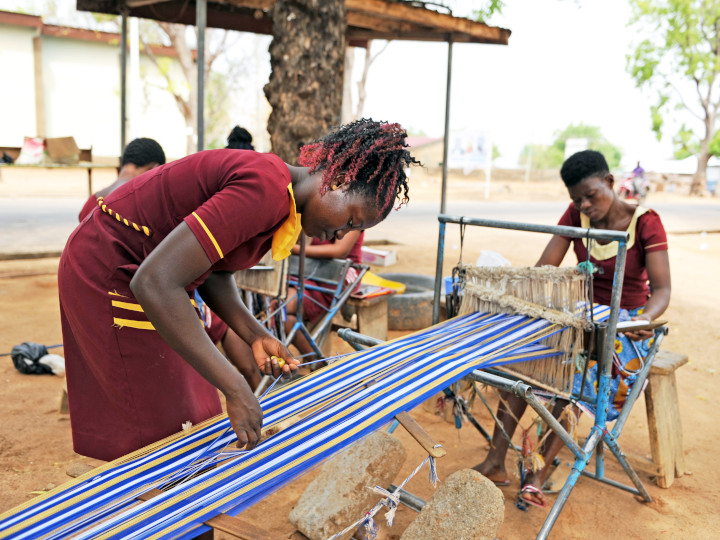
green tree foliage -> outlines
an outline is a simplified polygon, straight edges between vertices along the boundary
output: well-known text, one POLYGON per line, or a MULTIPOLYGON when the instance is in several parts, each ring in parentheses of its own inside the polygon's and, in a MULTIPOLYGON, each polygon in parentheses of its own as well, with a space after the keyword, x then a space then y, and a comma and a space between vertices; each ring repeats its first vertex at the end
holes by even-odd
POLYGON ((501 14, 505 3, 501 0, 486 0, 480 8, 473 10, 471 17, 476 21, 487 22, 495 14, 501 14))
POLYGON ((520 154, 519 164, 524 167, 528 167, 528 160, 531 169, 548 169, 559 168, 563 161, 564 155, 564 151, 552 146, 536 144, 530 144, 523 147, 520 154))
POLYGON ((711 155, 720 157, 720 130, 717 130, 710 144, 710 151, 711 155))
POLYGON ((563 163, 565 156, 565 148, 567 139, 576 138, 583 138, 588 140, 588 148, 603 153, 611 169, 618 167, 622 156, 621 150, 606 139, 602 134, 599 127, 580 124, 571 124, 564 129, 556 132, 554 141, 550 146, 533 144, 525 146, 521 152, 520 165, 526 165, 530 156, 532 168, 559 168, 563 163))
POLYGON ((639 87, 646 88, 657 97, 651 108, 652 126, 660 139, 666 118, 679 115, 693 120, 697 127, 692 128, 683 123, 673 138, 678 156, 687 155, 692 152, 698 156, 698 168, 690 192, 698 195, 704 191, 707 162, 710 156, 718 127, 718 113, 720 109, 720 2, 716 0, 629 0, 633 13, 631 24, 641 39, 627 59, 627 69, 639 87))

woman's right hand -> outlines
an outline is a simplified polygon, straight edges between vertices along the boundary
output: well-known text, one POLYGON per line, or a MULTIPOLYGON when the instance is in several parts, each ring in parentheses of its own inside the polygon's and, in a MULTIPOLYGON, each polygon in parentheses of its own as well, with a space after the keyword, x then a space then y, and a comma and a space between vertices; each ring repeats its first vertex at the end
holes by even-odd
POLYGON ((263 415, 260 404, 247 385, 245 385, 247 389, 235 394, 226 395, 226 405, 227 413, 234 431, 238 439, 236 447, 250 450, 256 446, 260 439, 263 420, 263 415))

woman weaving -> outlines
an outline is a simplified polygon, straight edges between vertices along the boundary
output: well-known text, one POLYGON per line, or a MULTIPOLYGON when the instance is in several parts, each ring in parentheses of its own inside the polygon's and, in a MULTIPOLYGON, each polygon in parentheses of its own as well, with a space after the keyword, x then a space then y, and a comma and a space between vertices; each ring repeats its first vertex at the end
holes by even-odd
MULTIPOLYGON (((660 219, 654 211, 630 204, 618 198, 613 189, 614 180, 604 157, 599 152, 588 150, 574 154, 566 160, 560 172, 572 202, 559 221, 559 225, 625 231, 629 233, 619 320, 656 320, 669 306, 671 285, 666 235, 660 219)), ((639 369, 651 342, 652 330, 619 333, 615 343, 616 362, 611 383, 611 401, 607 417, 610 422, 617 417, 634 378, 632 373, 639 369)), ((617 243, 591 245, 590 261, 600 271, 595 273, 592 281, 594 302, 610 306, 617 243)), ((539 471, 525 471, 520 497, 526 503, 541 507, 547 503, 541 490, 551 470, 551 464, 564 443, 552 432, 544 442, 544 464, 539 471)), ((474 468, 498 485, 510 484, 505 465, 505 456, 510 444, 496 424, 490 450, 485 460, 474 468)), ((587 260, 586 239, 573 239, 553 235, 536 265, 560 266, 572 242, 574 252, 579 262, 587 260)), ((503 392, 497 416, 510 438, 527 405, 522 398, 503 392)), ((590 361, 582 394, 592 398, 596 397, 597 364, 590 361)), ((573 379, 573 393, 578 395, 584 375, 581 369, 573 379)), ((557 400, 553 413, 558 417, 568 404, 566 400, 557 400)), ((573 406, 569 412, 577 419, 578 409, 573 406)), ((568 427, 567 415, 562 415, 564 428, 568 427)))
POLYGON ((384 220, 399 199, 401 205, 409 200, 405 168, 415 162, 406 149, 406 133, 399 125, 363 119, 337 129, 302 148, 299 167, 288 165, 275 155, 227 149, 204 151, 150 170, 119 187, 99 202, 71 235, 61 257, 58 277, 61 317, 74 448, 79 454, 110 461, 181 430, 184 422, 198 423, 222 412, 218 391, 224 393, 228 417, 241 447, 253 448, 260 437, 263 412, 243 376, 220 352, 207 335, 190 301, 196 288, 209 307, 245 341, 245 351, 264 373, 277 376, 297 369, 297 360, 244 308, 231 272, 253 266, 271 249, 277 261, 288 256, 301 230, 320 239, 341 238, 350 231, 367 229, 384 220))

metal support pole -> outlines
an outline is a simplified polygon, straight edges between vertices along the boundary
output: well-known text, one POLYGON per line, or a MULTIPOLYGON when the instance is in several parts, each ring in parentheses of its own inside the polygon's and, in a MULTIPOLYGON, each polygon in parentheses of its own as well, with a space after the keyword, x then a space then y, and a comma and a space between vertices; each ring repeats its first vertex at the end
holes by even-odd
MULTIPOLYGON (((600 430, 606 430, 607 412, 610 396, 610 384, 612 376, 612 370, 614 347, 622 290, 627 250, 626 240, 619 241, 612 287, 609 318, 607 324, 607 333, 602 355, 600 359, 597 394, 598 398, 594 426, 600 430)), ((601 479, 604 475, 604 459, 603 452, 599 451, 596 456, 595 475, 601 479)))
POLYGON ((446 212, 446 196, 447 182, 449 137, 450 115, 451 91, 452 57, 452 47, 453 49, 452 35, 448 35, 448 42, 447 76, 446 81, 446 102, 445 113, 444 136, 443 149, 442 172, 441 202, 440 209, 440 213, 446 212))
POLYGON ((613 241, 626 243, 629 237, 628 233, 620 231, 614 231, 603 229, 584 229, 576 227, 555 225, 544 225, 520 222, 477 218, 471 218, 442 214, 438 216, 439 223, 451 223, 513 230, 544 233, 570 237, 571 238, 584 238, 589 237, 598 240, 613 241))
POLYGON ((379 339, 356 332, 348 328, 344 328, 337 330, 338 336, 350 344, 359 344, 368 347, 372 347, 383 343, 383 341, 379 339))
POLYGON ((579 446, 559 422, 534 395, 530 386, 520 381, 513 381, 483 371, 475 370, 467 376, 472 380, 498 388, 501 390, 511 392, 525 400, 538 414, 573 453, 578 459, 587 459, 587 454, 579 446))
POLYGON ((559 494, 536 538, 538 540, 543 540, 547 538, 564 505, 567 501, 572 490, 579 477, 587 465, 588 461, 591 456, 594 449, 600 441, 602 435, 601 431, 594 428, 583 447, 583 452, 587 457, 584 459, 577 458, 570 474, 559 494))
POLYGON ((197 150, 201 152, 204 148, 204 114, 205 80, 205 34, 207 23, 207 0, 196 0, 196 16, 197 38, 197 60, 196 64, 197 68, 197 150))
POLYGON ((438 244, 434 290, 432 317, 432 324, 434 325, 439 322, 439 309, 442 280, 442 273, 444 253, 445 233, 446 224, 440 221, 438 240, 438 244))
POLYGON ((121 96, 120 119, 120 151, 119 156, 122 156, 126 145, 127 135, 126 131, 127 123, 127 50, 128 46, 127 41, 127 37, 128 7, 124 1, 121 11, 121 40, 120 45, 121 49, 120 74, 120 92, 121 96))
POLYGON ((402 489, 398 489, 396 485, 392 484, 388 490, 392 493, 397 493, 399 497, 400 502, 411 509, 417 511, 415 512, 420 512, 425 504, 425 501, 419 497, 402 489))

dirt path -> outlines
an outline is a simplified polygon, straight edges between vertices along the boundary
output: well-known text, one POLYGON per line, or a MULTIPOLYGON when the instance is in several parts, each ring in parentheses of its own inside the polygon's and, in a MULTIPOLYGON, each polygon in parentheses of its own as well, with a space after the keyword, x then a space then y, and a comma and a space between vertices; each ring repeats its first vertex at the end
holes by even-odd
MULTIPOLYGON (((717 449, 720 432, 717 413, 720 403, 716 390, 718 379, 716 360, 720 355, 719 305, 720 289, 716 277, 720 259, 720 235, 670 235, 673 294, 671 306, 666 315, 671 329, 663 348, 687 354, 692 361, 677 373, 688 473, 667 490, 658 488, 647 475, 640 473, 655 501, 649 505, 637 502, 632 495, 581 478, 553 531, 552 538, 710 538, 720 536, 720 518, 716 517, 720 496, 717 449)), ((69 464, 81 461, 97 464, 72 452, 68 417, 57 412, 63 379, 52 376, 29 376, 18 373, 7 355, 0 358, 0 420, 0 513, 68 479, 65 472, 69 464)), ((61 343, 55 274, 58 259, 0 262, 0 299, 4 308, 0 313, 0 353, 9 352, 12 346, 27 340, 48 345, 61 343)), ((441 480, 454 471, 481 462, 488 446, 472 427, 458 429, 419 406, 412 414, 448 451, 448 455, 437 462, 441 480)), ((430 223, 407 230, 394 230, 391 238, 384 230, 383 234, 397 251, 398 263, 387 271, 434 275, 437 225, 430 223)), ((466 260, 474 260, 481 249, 498 251, 517 265, 533 264, 545 243, 542 237, 522 233, 495 232, 481 235, 468 235, 465 244, 466 260)), ((312 472, 245 512, 242 517, 271 531, 274 538, 292 538, 294 529, 287 520, 289 509, 312 477, 312 472)), ((534 537, 547 512, 533 507, 527 514, 513 507, 519 482, 514 478, 511 486, 502 489, 506 497, 506 515, 499 537, 505 539, 534 537)), ((644 403, 640 402, 632 413, 620 441, 626 452, 649 455, 644 403)), ((419 447, 400 430, 396 431, 408 450, 408 459, 398 479, 400 481, 425 457, 419 447)), ((380 538, 398 538, 415 513, 401 506, 392 530, 381 527, 380 538)), ((427 500, 432 494, 432 488, 422 473, 409 483, 408 490, 427 500)), ((425 193, 421 186, 414 193, 416 200, 434 198, 436 193, 431 182, 425 193)), ((624 481, 616 462, 609 458, 607 468, 609 477, 624 481)), ((446 272, 456 263, 458 253, 449 239, 446 272)), ((511 188, 492 195, 516 200, 521 197, 511 188)), ((537 192, 562 198, 562 190, 547 186, 537 192)), ((481 422, 490 429, 491 421, 485 410, 476 409, 481 422)), ((587 433, 589 422, 583 418, 580 433, 587 433)), ((563 468, 570 459, 570 452, 562 452, 563 468)), ((528 425, 532 419, 528 414, 522 425, 528 425)), ((525 188, 523 197, 533 197, 525 188)), ((337 343, 336 348, 341 351, 345 345, 337 343)), ((508 455, 508 469, 513 468, 508 455)))

